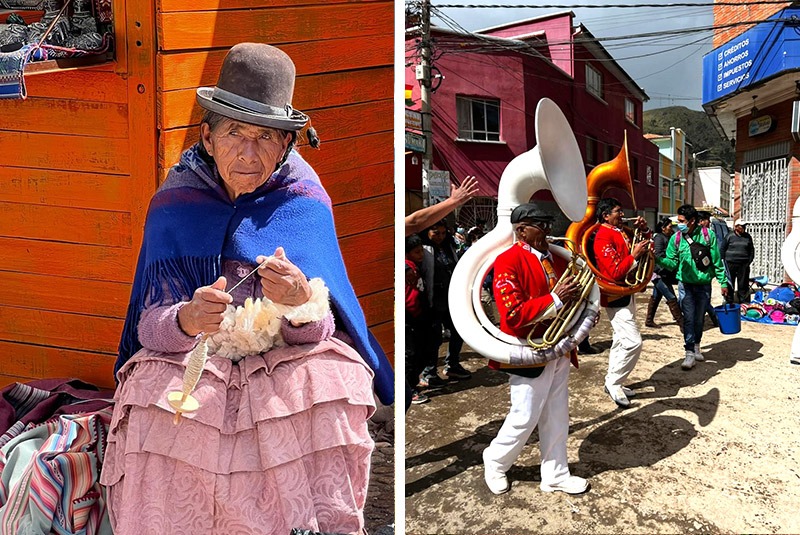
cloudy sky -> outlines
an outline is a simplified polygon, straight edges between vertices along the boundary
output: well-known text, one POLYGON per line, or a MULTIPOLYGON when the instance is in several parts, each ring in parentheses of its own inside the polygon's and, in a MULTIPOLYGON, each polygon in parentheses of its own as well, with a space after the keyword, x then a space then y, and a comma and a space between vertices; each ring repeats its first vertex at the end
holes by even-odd
MULTIPOLYGON (((645 91, 650 98, 645 104, 645 110, 679 104, 695 110, 701 110, 702 81, 702 56, 711 50, 712 31, 694 31, 685 35, 664 35, 648 38, 612 40, 601 43, 626 71, 645 91)), ((572 8, 575 24, 582 24, 597 38, 621 37, 652 32, 667 32, 684 29, 710 27, 713 23, 712 6, 697 7, 572 8)), ((452 27, 453 23, 471 31, 555 12, 566 11, 566 8, 441 8, 444 17, 431 19, 438 26, 452 27)), ((506 5, 526 4, 521 0, 484 0, 465 2, 453 0, 433 0, 433 7, 442 4, 472 3, 506 5)), ((547 2, 566 6, 597 4, 596 0, 585 0, 580 2, 547 2)), ((633 0, 613 0, 615 4, 633 5, 640 3, 633 0)), ((652 0, 648 3, 659 3, 660 0, 652 0)))

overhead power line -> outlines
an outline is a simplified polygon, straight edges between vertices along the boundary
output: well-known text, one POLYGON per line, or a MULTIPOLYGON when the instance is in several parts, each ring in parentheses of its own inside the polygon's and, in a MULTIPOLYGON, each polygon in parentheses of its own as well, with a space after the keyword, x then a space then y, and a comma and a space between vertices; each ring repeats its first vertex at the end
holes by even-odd
MULTIPOLYGON (((574 43, 597 42, 605 42, 652 38, 657 37, 673 36, 684 35, 758 24, 766 23, 779 24, 783 23, 796 24, 800 25, 800 19, 794 17, 789 18, 761 19, 742 21, 725 24, 719 24, 708 26, 702 26, 690 28, 673 29, 642 33, 617 36, 611 36, 601 37, 597 36, 582 38, 578 38, 561 41, 554 41, 539 45, 531 44, 532 48, 548 46, 566 45, 574 43)), ((466 32, 473 37, 478 37, 484 35, 473 32, 466 32)), ((437 16, 442 16, 437 7, 435 10, 437 16)))
POLYGON ((430 6, 436 8, 456 8, 479 9, 483 8, 502 9, 572 9, 583 8, 588 9, 631 8, 660 8, 693 7, 734 6, 767 5, 787 5, 791 2, 784 0, 766 0, 736 1, 729 1, 694 3, 681 2, 673 3, 647 3, 625 4, 545 4, 538 5, 524 4, 437 4, 430 6))

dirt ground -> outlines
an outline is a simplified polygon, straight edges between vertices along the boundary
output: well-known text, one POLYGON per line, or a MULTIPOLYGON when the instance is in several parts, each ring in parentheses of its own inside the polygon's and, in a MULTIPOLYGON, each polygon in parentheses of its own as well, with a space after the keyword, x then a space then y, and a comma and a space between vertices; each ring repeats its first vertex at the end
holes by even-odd
MULTIPOLYGON (((496 534, 551 533, 800 533, 800 366, 790 364, 788 359, 794 327, 743 322, 740 334, 724 335, 707 323, 701 346, 707 360, 688 372, 679 368, 683 357, 682 339, 663 302, 655 318, 660 328, 643 327, 648 294, 638 294, 637 316, 644 341, 643 353, 627 385, 638 392, 629 410, 618 409, 602 389, 612 332, 604 311, 591 336, 592 344, 604 349, 602 354, 581 356, 580 370, 571 370, 569 456, 571 473, 590 479, 591 490, 580 496, 540 492, 538 438, 535 431, 509 475, 511 491, 496 497, 484 486, 481 453, 496 434, 509 408, 507 375, 487 369, 486 360, 465 347, 461 361, 473 374, 472 380, 452 383, 437 391, 429 391, 430 403, 413 406, 406 416, 406 533, 496 534)), ((720 304, 719 289, 715 287, 712 303, 720 304)))

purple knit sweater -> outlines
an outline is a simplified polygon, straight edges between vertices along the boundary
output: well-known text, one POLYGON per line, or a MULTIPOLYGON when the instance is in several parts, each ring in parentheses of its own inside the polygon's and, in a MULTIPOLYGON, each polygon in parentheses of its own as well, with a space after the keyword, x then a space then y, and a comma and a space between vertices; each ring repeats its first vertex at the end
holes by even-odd
MULTIPOLYGON (((178 311, 188 302, 189 296, 187 300, 171 305, 147 307, 143 310, 138 327, 139 339, 144 348, 164 353, 183 353, 191 351, 197 343, 201 335, 192 337, 185 334, 178 324, 178 311)), ((322 320, 295 327, 286 319, 282 320, 281 333, 287 345, 296 345, 319 342, 334 335, 335 326, 333 315, 329 312, 327 317, 322 320)), ((232 292, 233 306, 241 306, 248 297, 259 298, 263 297, 259 276, 253 275, 232 292)), ((226 277, 228 287, 232 287, 255 268, 255 264, 248 264, 225 259, 222 264, 222 275, 226 277)), ((349 343, 348 337, 342 336, 340 332, 336 332, 336 336, 349 343)))

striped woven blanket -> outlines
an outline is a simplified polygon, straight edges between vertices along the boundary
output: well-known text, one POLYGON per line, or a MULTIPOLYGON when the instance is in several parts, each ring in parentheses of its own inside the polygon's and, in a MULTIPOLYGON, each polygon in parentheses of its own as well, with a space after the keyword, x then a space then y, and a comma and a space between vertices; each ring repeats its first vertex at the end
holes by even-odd
POLYGON ((0 99, 25 99, 27 96, 24 79, 24 69, 27 62, 31 59, 33 46, 29 45, 12 52, 0 52, 0 99))

